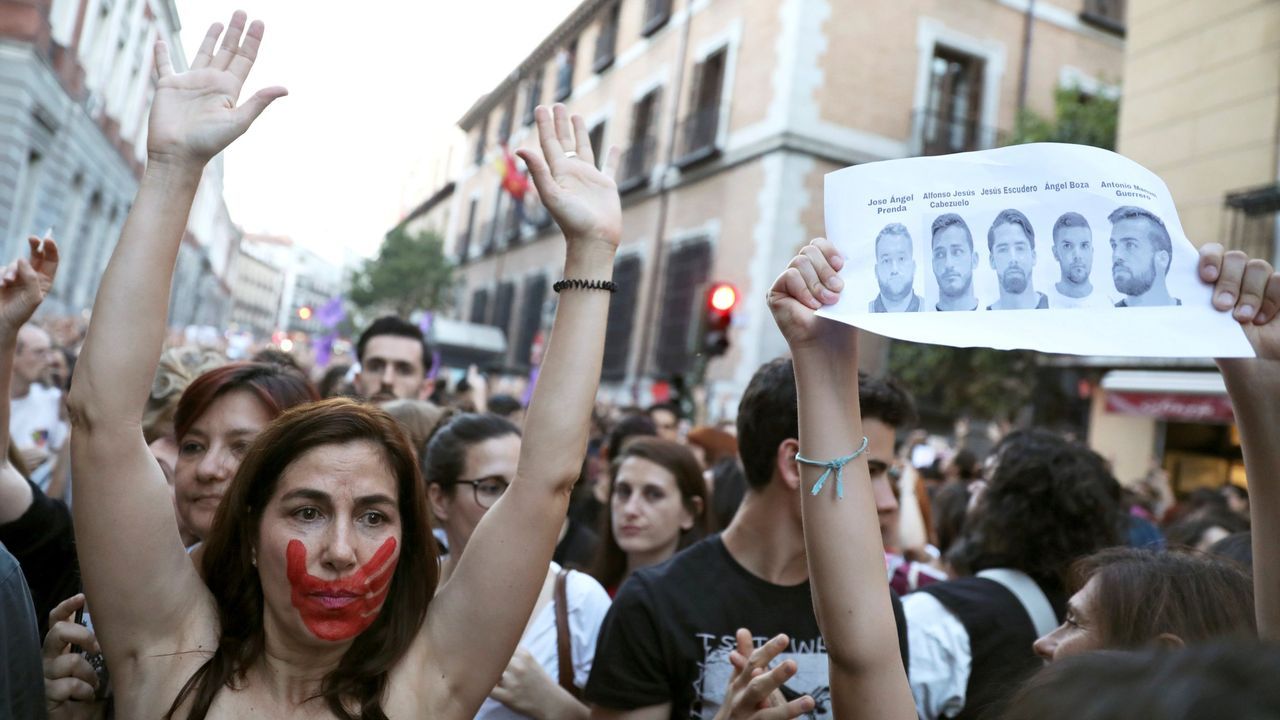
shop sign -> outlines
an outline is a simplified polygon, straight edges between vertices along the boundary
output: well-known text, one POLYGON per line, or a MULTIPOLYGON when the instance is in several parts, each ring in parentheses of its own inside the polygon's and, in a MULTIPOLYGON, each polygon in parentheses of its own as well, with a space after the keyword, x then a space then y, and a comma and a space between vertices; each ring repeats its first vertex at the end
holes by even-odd
POLYGON ((1149 417, 1172 421, 1226 424, 1232 423, 1234 419, 1230 400, 1226 395, 1205 394, 1152 393, 1108 391, 1106 395, 1106 410, 1111 413, 1149 417))

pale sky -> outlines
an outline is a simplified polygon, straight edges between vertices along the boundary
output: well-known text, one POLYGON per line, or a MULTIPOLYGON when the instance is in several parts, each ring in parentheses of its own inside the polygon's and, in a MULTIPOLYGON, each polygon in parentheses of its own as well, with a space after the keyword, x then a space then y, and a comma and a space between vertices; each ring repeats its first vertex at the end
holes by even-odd
POLYGON ((479 96, 498 85, 581 0, 468 0, 464 2, 371 0, 359 3, 324 0, 176 0, 183 26, 180 37, 189 59, 212 22, 226 22, 235 8, 267 23, 263 46, 241 99, 264 86, 278 84, 288 87, 290 95, 275 102, 247 133, 225 152, 225 195, 233 220, 246 231, 286 235, 339 263, 347 247, 365 256, 374 253, 384 234, 430 190, 431 165, 450 141, 449 129, 479 96))

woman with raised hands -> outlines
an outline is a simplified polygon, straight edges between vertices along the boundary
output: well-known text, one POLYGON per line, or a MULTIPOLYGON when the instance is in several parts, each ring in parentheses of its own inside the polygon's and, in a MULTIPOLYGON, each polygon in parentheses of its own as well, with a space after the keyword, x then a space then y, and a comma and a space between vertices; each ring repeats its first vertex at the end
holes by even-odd
POLYGON ((159 80, 150 119, 147 169, 101 287, 71 394, 76 528, 99 640, 116 681, 116 707, 122 717, 214 718, 218 717, 471 718, 508 664, 540 590, 582 461, 601 362, 609 297, 607 287, 620 234, 621 210, 612 174, 616 150, 597 171, 584 124, 559 106, 535 112, 543 155, 521 150, 541 197, 567 238, 565 278, 572 281, 560 296, 552 337, 527 415, 529 431, 511 487, 480 522, 451 579, 433 596, 436 574, 421 478, 406 438, 386 413, 343 400, 295 408, 271 423, 248 449, 217 513, 202 561, 207 586, 182 549, 162 473, 147 451, 139 421, 161 344, 172 269, 203 166, 242 133, 285 90, 270 87, 236 104, 263 37, 263 26, 236 12, 227 30, 213 26, 187 72, 174 74, 163 42, 155 48, 159 80))

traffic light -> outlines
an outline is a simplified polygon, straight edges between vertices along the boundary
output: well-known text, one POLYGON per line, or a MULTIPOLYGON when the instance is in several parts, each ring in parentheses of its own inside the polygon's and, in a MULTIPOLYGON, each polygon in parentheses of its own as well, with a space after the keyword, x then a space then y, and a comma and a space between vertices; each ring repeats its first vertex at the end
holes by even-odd
POLYGON ((299 318, 304 321, 310 320, 312 316, 313 312, 310 306, 304 306, 299 307, 297 313, 299 318))
POLYGON ((723 355, 730 346, 729 333, 733 312, 738 303, 738 293, 731 284, 720 282, 710 284, 707 291, 703 333, 702 351, 708 357, 717 357, 723 355))

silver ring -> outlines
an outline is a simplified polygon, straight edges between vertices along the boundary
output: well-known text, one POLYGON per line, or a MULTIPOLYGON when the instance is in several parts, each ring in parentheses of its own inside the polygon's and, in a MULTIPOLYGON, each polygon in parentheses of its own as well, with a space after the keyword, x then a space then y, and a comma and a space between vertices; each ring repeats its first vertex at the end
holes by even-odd
POLYGON ((568 158, 574 158, 578 156, 578 155, 579 154, 574 151, 566 151, 565 153, 565 157, 568 158))

